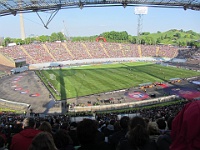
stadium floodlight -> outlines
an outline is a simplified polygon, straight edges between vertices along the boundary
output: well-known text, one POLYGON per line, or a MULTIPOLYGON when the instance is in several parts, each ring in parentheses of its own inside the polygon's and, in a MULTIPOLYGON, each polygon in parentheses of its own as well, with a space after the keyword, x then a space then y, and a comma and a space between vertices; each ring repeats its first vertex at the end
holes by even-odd
POLYGON ((135 7, 135 11, 134 11, 136 15, 146 15, 148 12, 148 7, 135 7))
POLYGON ((147 14, 148 12, 148 7, 135 7, 134 11, 135 15, 138 15, 138 20, 137 35, 137 44, 141 44, 140 37, 140 35, 142 31, 142 16, 147 14))

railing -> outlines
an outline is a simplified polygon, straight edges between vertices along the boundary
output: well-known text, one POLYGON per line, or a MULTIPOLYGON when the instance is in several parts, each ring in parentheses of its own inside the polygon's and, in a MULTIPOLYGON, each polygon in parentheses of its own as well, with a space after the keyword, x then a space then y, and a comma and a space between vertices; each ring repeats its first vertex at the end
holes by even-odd
POLYGON ((176 95, 169 95, 171 96, 162 97, 154 99, 141 101, 125 103, 116 104, 106 105, 89 106, 82 106, 84 107, 78 106, 68 110, 70 111, 68 112, 88 112, 101 111, 114 110, 123 109, 132 108, 140 106, 145 106, 149 105, 156 104, 164 102, 172 101, 180 97, 176 95))
POLYGON ((17 110, 23 111, 27 110, 28 107, 30 107, 30 104, 23 103, 10 101, 2 99, 0 99, 0 106, 2 106, 6 108, 17 110))

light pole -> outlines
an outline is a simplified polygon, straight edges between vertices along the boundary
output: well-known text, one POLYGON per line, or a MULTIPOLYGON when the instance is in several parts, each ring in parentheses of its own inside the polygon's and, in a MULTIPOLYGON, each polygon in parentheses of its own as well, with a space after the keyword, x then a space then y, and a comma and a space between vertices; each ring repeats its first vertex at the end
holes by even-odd
POLYGON ((148 13, 148 7, 135 7, 134 13, 136 14, 134 15, 138 15, 138 19, 137 32, 137 38, 136 43, 139 44, 141 43, 140 36, 142 32, 142 16, 148 13))

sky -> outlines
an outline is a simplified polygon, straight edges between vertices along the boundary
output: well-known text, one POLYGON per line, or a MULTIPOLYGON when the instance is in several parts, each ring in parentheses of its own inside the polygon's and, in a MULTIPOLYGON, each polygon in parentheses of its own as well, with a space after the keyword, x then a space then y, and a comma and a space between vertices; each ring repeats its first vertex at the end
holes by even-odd
MULTIPOLYGON (((117 31, 127 31, 131 35, 137 35, 138 17, 134 12, 135 7, 128 6, 125 8, 121 6, 116 7, 87 8, 80 9, 78 8, 68 9, 64 9, 60 10, 49 24, 47 30, 44 26, 39 18, 36 13, 27 13, 23 14, 24 20, 24 26, 26 38, 27 37, 46 35, 50 35, 54 32, 61 32, 65 33, 68 37, 79 36, 86 36, 99 35, 104 32, 117 31)), ((181 8, 158 8, 148 7, 148 12, 146 15, 142 15, 142 19, 141 22, 142 26, 141 31, 144 32, 156 33, 158 31, 164 32, 173 29, 182 29, 185 31, 192 30, 200 34, 200 11, 189 10, 185 10, 181 8)), ((21 38, 20 31, 20 19, 18 14, 15 16, 12 15, 0 17, 0 37, 21 38)), ((43 12, 39 14, 45 23, 51 14, 50 12, 43 12)))

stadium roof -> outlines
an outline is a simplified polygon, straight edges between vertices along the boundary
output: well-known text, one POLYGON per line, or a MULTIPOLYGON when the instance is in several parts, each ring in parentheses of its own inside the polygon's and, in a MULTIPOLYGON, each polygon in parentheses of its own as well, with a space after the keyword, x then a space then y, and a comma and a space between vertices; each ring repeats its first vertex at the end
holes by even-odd
POLYGON ((10 15, 14 15, 14 16, 19 13, 29 13, 33 12, 37 13, 38 16, 42 22, 45 28, 48 28, 48 25, 60 9, 66 9, 79 8, 81 9, 85 7, 106 7, 119 6, 123 6, 124 8, 127 6, 140 6, 155 7, 176 8, 182 8, 185 10, 189 9, 196 10, 200 10, 200 0, 0 0, 0 17, 3 16, 10 15), (38 12, 44 12, 47 11, 51 11, 51 14, 46 24, 40 16, 38 12))
POLYGON ((181 8, 185 9, 200 10, 200 0, 0 0, 0 16, 11 15, 15 15, 20 12, 24 13, 35 12, 39 12, 53 10, 76 8, 91 7, 97 7, 124 6, 122 7, 131 6, 138 6, 159 7, 181 8))

